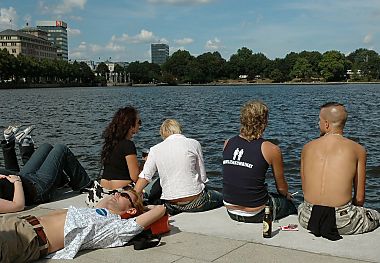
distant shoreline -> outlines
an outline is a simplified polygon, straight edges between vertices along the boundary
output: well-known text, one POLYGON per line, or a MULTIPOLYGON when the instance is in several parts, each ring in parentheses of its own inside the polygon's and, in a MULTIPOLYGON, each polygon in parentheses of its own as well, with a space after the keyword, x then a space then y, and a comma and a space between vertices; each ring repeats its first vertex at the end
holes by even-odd
MULTIPOLYGON (((122 83, 116 83, 113 85, 102 86, 105 88, 114 87, 147 87, 176 86, 180 87, 189 86, 248 86, 271 85, 282 85, 286 86, 297 85, 303 85, 307 86, 318 85, 343 85, 352 84, 356 85, 363 84, 374 84, 372 85, 380 84, 380 80, 375 82, 288 82, 280 83, 258 82, 215 82, 202 84, 198 84, 186 83, 174 85, 156 84, 133 84, 133 85, 122 83)), ((35 84, 30 86, 26 85, 16 86, 10 85, 0 86, 0 90, 13 89, 22 89, 45 88, 54 88, 87 87, 89 88, 94 87, 100 87, 98 86, 78 86, 55 84, 35 84)))
MULTIPOLYGON (((331 85, 362 84, 380 84, 380 80, 376 82, 293 82, 275 83, 261 82, 257 83, 239 82, 223 82, 221 83, 217 82, 201 84, 190 84, 192 83, 177 84, 176 86, 245 86, 266 85, 311 85, 309 86, 316 85, 331 85)), ((176 85, 166 85, 146 84, 134 84, 131 86, 136 87, 142 87, 167 86, 174 86, 176 85)))

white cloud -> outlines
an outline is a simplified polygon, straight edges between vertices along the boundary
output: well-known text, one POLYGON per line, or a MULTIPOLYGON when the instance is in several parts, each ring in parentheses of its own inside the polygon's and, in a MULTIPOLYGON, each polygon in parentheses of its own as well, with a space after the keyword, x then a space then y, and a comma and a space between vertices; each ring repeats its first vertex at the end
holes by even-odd
POLYGON ((175 44, 183 46, 184 45, 188 45, 194 42, 195 41, 191 38, 184 38, 182 39, 176 40, 175 41, 174 40, 175 44))
POLYGON ((81 31, 78 29, 71 28, 67 28, 68 34, 70 37, 77 36, 81 34, 81 31))
POLYGON ((149 3, 156 4, 162 4, 179 5, 186 5, 203 4, 207 4, 212 2, 215 0, 148 0, 149 3))
POLYGON ((17 21, 18 17, 15 8, 11 7, 7 8, 1 8, 0 11, 0 28, 1 30, 10 29, 12 26, 12 29, 15 29, 15 25, 17 25, 17 21))
POLYGON ((220 40, 217 38, 212 39, 214 40, 209 40, 206 42, 205 49, 208 50, 217 50, 221 48, 222 48, 222 44, 220 40))
POLYGON ((364 37, 363 42, 364 44, 368 44, 372 43, 373 38, 373 34, 371 33, 369 33, 364 37))
POLYGON ((51 13, 59 15, 66 14, 71 12, 75 9, 79 8, 79 9, 83 10, 86 4, 87 0, 61 0, 57 3, 53 3, 49 2, 48 4, 41 0, 39 3, 39 7, 42 12, 45 13, 51 13))
POLYGON ((125 50, 125 47, 119 45, 113 42, 109 42, 105 47, 106 52, 107 51, 114 52, 120 52, 125 50))
POLYGON ((142 29, 139 34, 138 34, 134 36, 129 36, 129 35, 125 33, 120 36, 122 37, 118 37, 114 35, 113 34, 111 41, 115 41, 122 42, 138 44, 139 43, 148 43, 158 41, 158 38, 151 32, 144 29, 142 29))
POLYGON ((163 38, 162 38, 158 40, 158 43, 169 44, 169 41, 167 39, 163 38))
POLYGON ((112 41, 112 40, 107 43, 108 44, 102 45, 84 42, 81 42, 77 47, 72 49, 70 52, 70 59, 88 59, 99 56, 103 58, 105 53, 107 57, 114 57, 121 54, 125 52, 126 48, 125 46, 119 45, 112 41))

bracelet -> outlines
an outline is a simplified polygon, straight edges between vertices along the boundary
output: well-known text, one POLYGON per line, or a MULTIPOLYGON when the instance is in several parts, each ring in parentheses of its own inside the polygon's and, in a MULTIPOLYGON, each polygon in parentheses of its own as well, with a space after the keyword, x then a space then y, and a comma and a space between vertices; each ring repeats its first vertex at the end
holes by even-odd
POLYGON ((17 182, 22 182, 21 179, 18 179, 14 181, 14 183, 17 182))

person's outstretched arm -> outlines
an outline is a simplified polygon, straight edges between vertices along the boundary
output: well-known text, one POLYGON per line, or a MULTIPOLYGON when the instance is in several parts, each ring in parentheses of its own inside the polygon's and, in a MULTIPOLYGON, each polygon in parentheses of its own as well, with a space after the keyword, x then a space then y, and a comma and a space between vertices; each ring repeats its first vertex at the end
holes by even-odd
POLYGON ((25 205, 25 199, 24 192, 22 184, 22 182, 19 176, 15 175, 0 175, 0 180, 8 180, 9 182, 14 184, 14 193, 13 200, 11 201, 3 199, 0 198, 0 213, 5 213, 22 211, 24 209, 25 205))
POLYGON ((152 179, 154 175, 157 170, 157 168, 155 160, 154 152, 151 150, 147 158, 144 166, 143 169, 139 175, 139 177, 134 188, 134 189, 137 193, 141 193, 145 187, 152 179))
POLYGON ((145 228, 146 227, 150 225, 159 219, 165 214, 166 210, 165 206, 163 205, 157 205, 148 211, 136 217, 136 223, 145 228))
POLYGON ((278 193, 288 198, 289 199, 291 199, 291 196, 288 192, 288 185, 284 176, 283 161, 282 154, 280 148, 276 145, 270 142, 266 141, 267 142, 264 142, 262 146, 262 150, 264 157, 267 161, 272 167, 272 169, 276 184, 276 186, 278 193))

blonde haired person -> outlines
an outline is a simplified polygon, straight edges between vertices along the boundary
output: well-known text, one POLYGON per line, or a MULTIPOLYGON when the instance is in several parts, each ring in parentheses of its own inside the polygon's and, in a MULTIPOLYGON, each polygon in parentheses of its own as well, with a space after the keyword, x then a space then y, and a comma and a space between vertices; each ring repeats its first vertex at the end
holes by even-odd
POLYGON ((262 138, 265 129, 268 123, 269 111, 268 107, 261 101, 249 101, 242 107, 240 117, 241 126, 240 130, 240 134, 227 140, 224 145, 223 156, 223 198, 225 206, 230 217, 236 221, 251 223, 261 223, 263 219, 265 205, 269 204, 272 208, 274 219, 282 218, 291 214, 296 214, 297 210, 291 200, 291 196, 288 192, 288 185, 284 176, 282 155, 279 147, 268 141, 262 138), (269 193, 265 181, 265 176, 270 164, 271 165, 278 193, 269 193))
POLYGON ((199 142, 193 139, 188 138, 181 134, 182 130, 181 124, 177 120, 171 119, 166 119, 161 126, 160 131, 163 141, 150 149, 149 154, 143 169, 136 184, 135 190, 140 193, 144 188, 152 179, 156 171, 158 171, 162 192, 161 197, 167 208, 167 212, 172 215, 182 212, 198 212, 212 209, 223 206, 221 193, 213 190, 208 190, 205 185, 208 180, 206 174, 201 146, 199 142))

